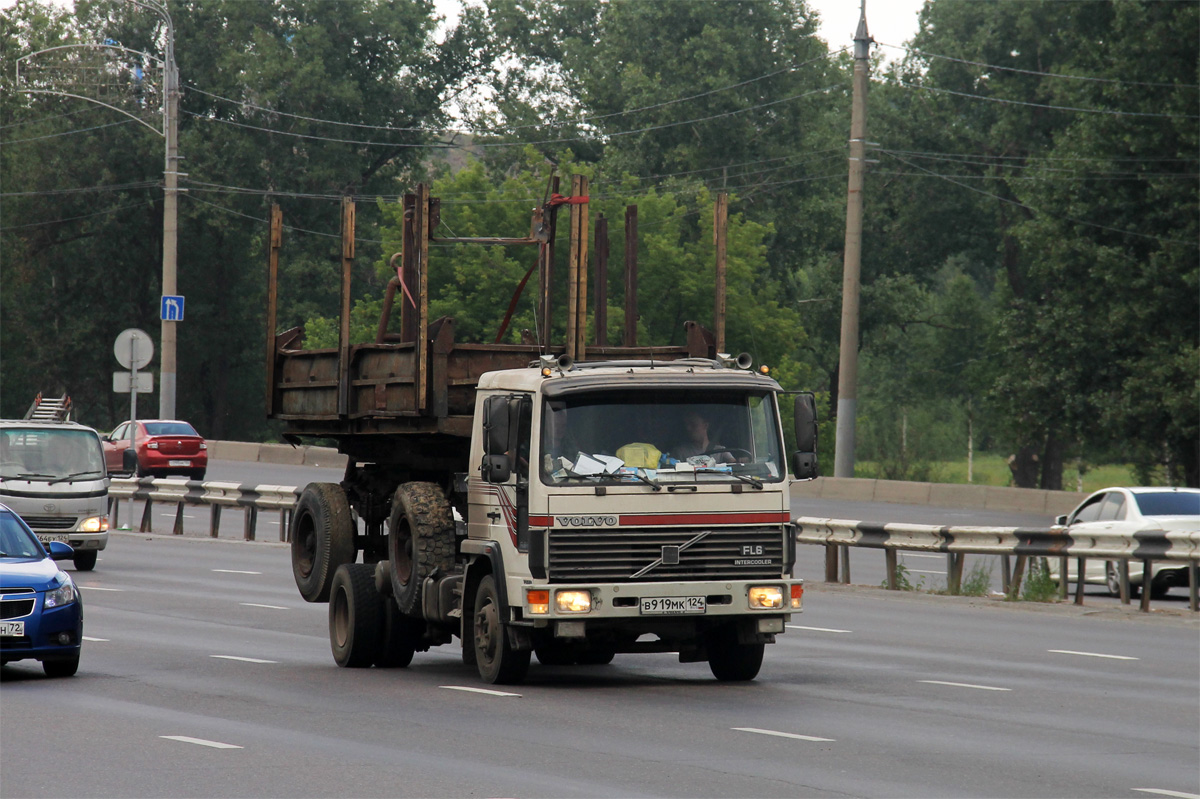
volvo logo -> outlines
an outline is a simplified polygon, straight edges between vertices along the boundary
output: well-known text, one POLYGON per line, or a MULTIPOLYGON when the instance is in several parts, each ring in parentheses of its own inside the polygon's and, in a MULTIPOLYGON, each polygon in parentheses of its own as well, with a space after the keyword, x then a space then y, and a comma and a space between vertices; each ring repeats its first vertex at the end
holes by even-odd
POLYGON ((555 521, 556 525, 564 527, 592 527, 615 526, 619 523, 616 515, 601 515, 599 516, 556 516, 555 521))

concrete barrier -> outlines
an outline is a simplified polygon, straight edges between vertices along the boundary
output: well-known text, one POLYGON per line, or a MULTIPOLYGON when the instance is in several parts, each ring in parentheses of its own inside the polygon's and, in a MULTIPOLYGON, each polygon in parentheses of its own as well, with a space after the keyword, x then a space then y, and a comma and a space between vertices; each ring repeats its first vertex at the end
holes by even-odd
POLYGON ((820 477, 810 481, 799 481, 792 484, 796 496, 847 501, 863 501, 953 508, 1035 513, 1052 517, 1070 512, 1086 495, 1072 492, 979 485, 946 484, 855 478, 820 477))

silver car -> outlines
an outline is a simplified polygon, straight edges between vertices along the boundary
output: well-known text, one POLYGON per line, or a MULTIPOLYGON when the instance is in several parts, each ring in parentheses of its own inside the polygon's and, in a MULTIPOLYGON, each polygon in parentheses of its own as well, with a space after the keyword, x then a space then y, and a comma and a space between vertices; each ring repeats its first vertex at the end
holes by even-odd
MULTIPOLYGON (((1112 487, 1095 492, 1084 500, 1070 515, 1057 517, 1056 524, 1068 526, 1072 535, 1085 535, 1091 532, 1132 536, 1139 531, 1200 532, 1200 489, 1186 488, 1112 487)), ((1172 586, 1188 586, 1188 566, 1184 562, 1160 562, 1152 563, 1150 579, 1151 597, 1163 597, 1172 586)), ((1106 585, 1113 595, 1119 595, 1119 567, 1116 561, 1088 560, 1085 566, 1084 583, 1106 585)), ((1130 560, 1129 565, 1129 581, 1131 596, 1146 582, 1142 561, 1130 560)), ((1076 559, 1069 559, 1067 577, 1069 582, 1076 582, 1076 559)), ((1050 575, 1052 579, 1059 579, 1057 561, 1052 558, 1050 575)))

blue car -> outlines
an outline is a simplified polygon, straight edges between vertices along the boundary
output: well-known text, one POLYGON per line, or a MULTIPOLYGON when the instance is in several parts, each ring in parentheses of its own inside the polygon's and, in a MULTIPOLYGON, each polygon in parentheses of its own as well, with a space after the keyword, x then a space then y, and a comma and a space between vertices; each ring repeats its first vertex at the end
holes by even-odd
POLYGON ((16 660, 33 659, 40 660, 47 677, 65 677, 74 675, 78 669, 83 631, 83 613, 81 596, 71 577, 60 569, 55 561, 73 559, 73 548, 63 542, 51 542, 44 548, 26 523, 12 510, 0 503, 0 666, 16 660))

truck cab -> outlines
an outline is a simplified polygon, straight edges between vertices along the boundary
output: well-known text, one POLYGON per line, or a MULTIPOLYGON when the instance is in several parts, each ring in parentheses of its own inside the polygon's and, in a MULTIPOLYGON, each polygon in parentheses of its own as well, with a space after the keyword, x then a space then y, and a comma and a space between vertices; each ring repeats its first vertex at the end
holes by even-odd
MULTIPOLYGON (((751 679, 758 671, 764 648, 802 606, 802 582, 791 578, 794 555, 788 500, 788 483, 776 397, 782 388, 764 373, 724 368, 718 361, 697 358, 656 363, 652 361, 601 362, 494 372, 481 376, 471 459, 479 471, 468 476, 467 553, 475 555, 464 585, 463 621, 483 611, 477 598, 482 573, 491 572, 497 591, 496 610, 518 645, 493 657, 520 661, 522 649, 536 652, 539 660, 602 662, 621 652, 678 652, 682 661, 707 660, 719 679, 751 679)), ((488 649, 474 642, 482 659, 488 649)))

